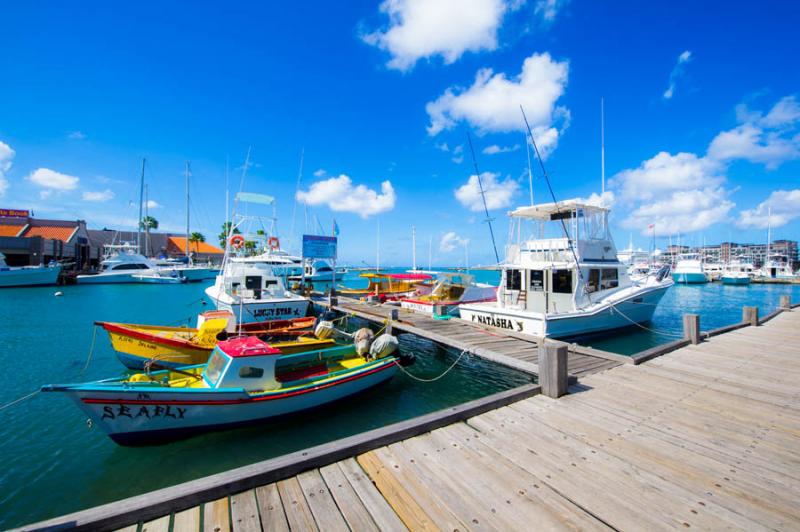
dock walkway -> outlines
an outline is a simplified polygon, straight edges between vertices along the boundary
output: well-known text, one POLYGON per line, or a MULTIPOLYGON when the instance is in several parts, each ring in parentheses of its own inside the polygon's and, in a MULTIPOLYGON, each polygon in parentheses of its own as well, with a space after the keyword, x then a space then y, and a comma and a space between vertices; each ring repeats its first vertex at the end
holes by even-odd
MULTIPOLYGON (((389 319, 392 310, 399 310, 399 320, 393 321, 393 329, 414 334, 441 344, 468 351, 480 357, 529 373, 538 374, 538 349, 541 339, 498 329, 488 329, 460 319, 438 320, 421 313, 388 305, 367 304, 351 299, 339 298, 339 303, 332 308, 346 314, 351 314, 376 323, 382 323, 389 319)), ((627 363, 631 363, 630 357, 570 344, 568 358, 568 371, 570 375, 581 377, 627 363)))
POLYGON ((762 326, 742 328, 675 351, 640 365, 620 365, 586 377, 557 401, 538 394, 411 438, 407 438, 270 483, 139 525, 140 531, 175 530, 246 531, 264 530, 541 529, 693 529, 800 530, 800 310, 780 314, 762 326))

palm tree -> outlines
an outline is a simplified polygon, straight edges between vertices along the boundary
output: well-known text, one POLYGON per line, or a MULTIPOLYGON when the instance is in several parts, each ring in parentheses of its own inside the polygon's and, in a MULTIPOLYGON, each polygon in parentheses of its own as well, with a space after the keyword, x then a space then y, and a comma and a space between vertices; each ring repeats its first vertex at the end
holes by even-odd
MULTIPOLYGON (((229 235, 231 229, 232 223, 230 222, 225 222, 222 226, 222 232, 218 236, 221 248, 226 249, 226 241, 229 235)), ((239 234, 240 232, 238 228, 233 228, 233 234, 239 234)))
POLYGON ((158 228, 159 222, 152 216, 146 216, 141 219, 139 226, 143 230, 148 231, 152 229, 154 230, 158 228))
POLYGON ((205 237, 202 233, 198 232, 192 232, 189 237, 188 241, 191 249, 193 244, 196 250, 199 248, 198 243, 205 242, 205 237))

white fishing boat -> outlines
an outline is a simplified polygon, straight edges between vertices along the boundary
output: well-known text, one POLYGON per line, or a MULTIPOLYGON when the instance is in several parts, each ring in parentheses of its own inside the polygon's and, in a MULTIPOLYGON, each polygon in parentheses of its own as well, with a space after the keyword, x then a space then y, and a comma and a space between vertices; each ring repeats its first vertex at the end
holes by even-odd
POLYGON ((794 279, 795 276, 792 270, 790 262, 787 256, 782 254, 771 253, 760 269, 756 271, 756 276, 760 278, 775 279, 794 279))
POLYGON ((155 263, 138 252, 138 247, 130 244, 113 244, 105 246, 105 258, 101 262, 99 271, 95 273, 77 275, 77 283, 84 284, 131 283, 142 283, 141 276, 173 277, 173 269, 159 268, 155 263))
POLYGON ((55 285, 62 267, 56 263, 49 265, 14 267, 7 266, 4 255, 0 252, 0 288, 9 287, 55 285))
POLYGON ((703 269, 705 274, 709 281, 716 281, 720 280, 725 270, 725 266, 721 263, 717 262, 706 262, 704 259, 703 264, 703 269))
POLYGON ((217 267, 196 263, 183 261, 171 258, 169 259, 152 259, 152 261, 159 270, 170 272, 176 272, 188 282, 200 282, 206 280, 214 280, 221 270, 217 267))
POLYGON ((728 285, 749 285, 754 275, 755 268, 752 262, 740 258, 727 264, 720 278, 722 283, 728 285))
POLYGON ((676 283, 685 284, 695 284, 706 283, 710 280, 704 269, 704 265, 699 254, 695 253, 685 253, 679 255, 675 268, 672 271, 672 278, 676 283))
POLYGON ((462 304, 491 302, 495 300, 497 287, 484 283, 476 283, 473 275, 454 272, 429 272, 436 276, 433 287, 426 289, 424 293, 413 295, 401 301, 401 307, 425 313, 445 315, 453 313, 462 304))
POLYGON ((323 259, 316 259, 312 260, 308 260, 305 265, 305 275, 292 275, 289 279, 293 281, 299 281, 305 278, 305 281, 316 282, 332 282, 334 279, 335 271, 329 262, 323 259))
POLYGON ((668 275, 668 268, 637 282, 631 281, 626 266, 620 262, 608 226, 608 209, 584 203, 578 200, 520 207, 509 214, 512 222, 510 234, 515 242, 507 247, 505 261, 499 265, 502 275, 495 302, 460 305, 461 318, 481 325, 542 337, 567 337, 607 331, 649 321, 665 291, 674 284, 668 275), (543 238, 548 227, 552 229, 554 225, 558 228, 559 238, 543 238))

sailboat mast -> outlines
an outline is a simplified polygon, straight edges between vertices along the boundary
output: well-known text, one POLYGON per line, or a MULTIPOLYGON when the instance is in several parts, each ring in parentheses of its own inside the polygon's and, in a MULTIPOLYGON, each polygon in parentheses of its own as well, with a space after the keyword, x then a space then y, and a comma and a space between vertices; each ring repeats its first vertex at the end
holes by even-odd
POLYGON ((771 204, 768 207, 768 232, 767 241, 766 254, 764 264, 768 263, 771 252, 771 204))
POLYGON ((601 97, 601 194, 604 194, 605 190, 605 160, 604 137, 604 99, 605 98, 601 97))
POLYGON ((533 206, 534 204, 533 181, 532 174, 531 158, 530 155, 530 147, 528 139, 526 134, 524 134, 527 159, 528 163, 529 190, 530 196, 530 205, 533 206))
POLYGON ((380 217, 377 220, 377 229, 376 250, 376 272, 380 271, 380 217))
POLYGON ((412 268, 413 270, 417 270, 416 250, 416 233, 415 226, 412 225, 412 268))
POLYGON ((143 158, 142 163, 141 175, 140 180, 140 190, 139 207, 137 227, 137 252, 141 254, 141 233, 143 216, 143 212, 144 180, 145 168, 146 160, 147 159, 143 158))
POLYGON ((190 191, 189 186, 190 168, 190 164, 187 160, 185 170, 186 201, 186 254, 187 260, 190 256, 190 191))
POLYGON ((429 247, 428 266, 428 270, 431 271, 432 269, 432 238, 433 240, 432 234, 429 238, 429 247))
POLYGON ((485 193, 482 183, 481 175, 478 167, 470 134, 468 131, 467 136, 469 145, 479 186, 479 188, 483 203, 486 218, 485 220, 489 227, 493 248, 497 263, 499 263, 499 253, 498 255, 496 244, 492 226, 492 218, 489 216, 485 193))
MULTIPOLYGON (((150 226, 149 213, 149 195, 148 186, 146 183, 144 186, 144 203, 145 237, 145 256, 149 256, 149 230, 150 226)), ((141 250, 138 251, 141 253, 141 250)))

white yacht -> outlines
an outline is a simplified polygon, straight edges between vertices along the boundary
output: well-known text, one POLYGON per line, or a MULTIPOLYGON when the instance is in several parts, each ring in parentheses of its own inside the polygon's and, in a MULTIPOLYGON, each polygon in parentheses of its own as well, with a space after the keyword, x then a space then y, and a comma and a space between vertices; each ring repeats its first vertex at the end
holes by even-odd
POLYGON ((573 200, 522 207, 510 213, 512 235, 516 235, 516 243, 507 246, 505 261, 501 265, 502 275, 495 302, 460 305, 461 319, 484 325, 542 337, 567 337, 606 331, 649 321, 665 291, 674 284, 666 268, 656 275, 634 282, 629 278, 626 267, 619 260, 608 226, 608 209, 573 200), (555 225, 562 236, 555 238, 543 238, 547 226, 555 225), (523 230, 524 223, 532 223, 537 226, 523 230), (535 233, 540 237, 527 237, 535 233))
POLYGON ((302 275, 303 269, 302 258, 294 256, 279 248, 273 249, 266 247, 263 252, 252 256, 242 257, 238 259, 242 262, 253 264, 257 263, 269 266, 275 275, 285 278, 302 275))
POLYGON ((749 285, 754 275, 755 268, 751 261, 740 258, 728 263, 725 268, 720 277, 721 283, 729 285, 749 285))
POLYGON ((334 270, 330 263, 323 259, 315 259, 313 260, 307 260, 305 266, 305 275, 294 275, 290 277, 290 280, 295 281, 301 281, 304 277, 306 281, 317 282, 330 282, 334 281, 334 270))
POLYGON ((676 283, 685 284, 692 284, 707 283, 710 279, 705 271, 703 261, 698 253, 684 253, 679 255, 675 267, 672 271, 672 278, 676 283))
POLYGON ((55 285, 62 267, 56 263, 49 265, 14 267, 7 266, 4 255, 0 252, 0 288, 9 287, 55 285))
POLYGON ((151 261, 156 265, 159 270, 164 270, 168 272, 177 272, 179 276, 185 278, 187 282, 199 282, 214 279, 219 273, 219 268, 213 266, 190 262, 189 263, 174 259, 167 259, 155 258, 151 261))
POLYGON ((275 274, 270 266, 263 262, 254 262, 240 257, 230 257, 225 262, 221 274, 216 277, 215 284, 204 291, 218 309, 233 312, 239 323, 246 323, 306 317, 310 302, 305 298, 292 293, 286 290, 282 277, 275 274))
POLYGON ((785 255, 772 253, 768 257, 768 258, 762 266, 756 273, 756 277, 776 279, 792 279, 796 276, 793 273, 788 257, 785 255))
POLYGON ((77 277, 77 283, 82 284, 131 283, 153 282, 152 277, 165 277, 174 278, 180 275, 174 269, 160 268, 152 261, 138 252, 137 247, 130 244, 113 244, 105 246, 105 258, 101 262, 99 271, 95 273, 79 275, 77 277))

